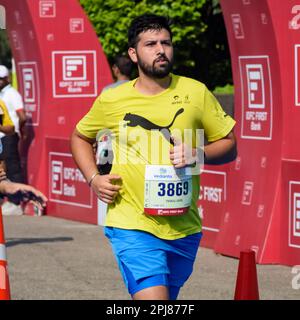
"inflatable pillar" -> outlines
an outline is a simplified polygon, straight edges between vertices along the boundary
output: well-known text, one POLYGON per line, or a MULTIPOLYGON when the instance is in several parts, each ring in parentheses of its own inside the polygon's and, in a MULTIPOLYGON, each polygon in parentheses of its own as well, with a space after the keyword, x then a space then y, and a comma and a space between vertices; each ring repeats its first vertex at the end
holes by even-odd
POLYGON ((300 6, 298 1, 264 0, 221 0, 221 4, 226 26, 230 47, 235 89, 235 117, 237 124, 235 131, 238 138, 238 147, 239 155, 237 161, 229 166, 227 178, 227 197, 214 247, 217 252, 237 257, 241 251, 250 249, 256 252, 257 263, 277 263, 291 265, 300 264, 300 95, 300 6))
POLYGON ((97 223, 97 200, 74 163, 70 152, 69 139, 72 131, 79 120, 89 109, 103 87, 112 82, 111 72, 105 56, 94 31, 78 1, 74 0, 65 0, 61 1, 53 0, 0 0, 0 4, 5 7, 7 17, 7 25, 10 42, 16 64, 19 89, 24 99, 26 111, 29 121, 27 128, 27 144, 23 145, 22 151, 24 163, 27 167, 27 181, 43 191, 49 198, 47 214, 55 216, 93 223, 97 223))

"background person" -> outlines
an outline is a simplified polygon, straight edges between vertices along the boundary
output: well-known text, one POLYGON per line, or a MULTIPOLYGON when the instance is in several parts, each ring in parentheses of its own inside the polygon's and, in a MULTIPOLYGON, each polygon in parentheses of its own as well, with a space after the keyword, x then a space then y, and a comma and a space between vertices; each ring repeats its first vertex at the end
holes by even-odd
POLYGON ((9 197, 18 203, 31 201, 40 209, 44 209, 48 200, 46 196, 42 192, 31 186, 26 184, 18 183, 14 183, 7 179, 4 162, 0 160, 0 205, 5 197, 9 197))
POLYGON ((42 192, 31 186, 26 184, 19 183, 15 183, 3 178, 6 175, 3 173, 3 169, 0 169, 0 203, 3 199, 3 197, 15 197, 16 201, 21 202, 26 202, 30 201, 34 203, 40 210, 44 209, 48 200, 46 196, 42 192))
POLYGON ((128 56, 123 54, 124 55, 119 55, 114 58, 114 62, 112 66, 112 71, 115 81, 115 82, 107 86, 102 89, 102 92, 110 88, 114 88, 130 80, 133 68, 133 64, 131 60, 128 56))
MULTIPOLYGON (((102 92, 108 89, 115 88, 120 85, 129 81, 132 73, 133 68, 133 64, 131 60, 128 55, 123 54, 115 57, 114 62, 112 66, 112 70, 115 82, 103 88, 102 92)), ((94 141, 94 152, 97 157, 96 159, 99 171, 103 174, 107 174, 110 172, 111 168, 112 161, 104 161, 106 163, 102 163, 105 158, 106 159, 112 159, 113 157, 111 150, 111 141, 108 135, 99 133, 98 141, 94 141)))
MULTIPOLYGON (((14 134, 15 130, 14 129, 14 125, 10 117, 6 106, 4 102, 0 99, 0 134, 1 132, 7 135, 14 134)), ((0 156, 1 158, 1 154, 3 149, 3 147, 0 139, 0 156)))
MULTIPOLYGON (((10 181, 22 183, 23 181, 23 177, 19 152, 19 140, 24 138, 23 133, 24 126, 26 122, 26 117, 22 98, 19 92, 11 86, 9 78, 9 71, 6 66, 0 64, 0 97, 4 102, 8 110, 10 117, 14 124, 15 133, 11 135, 5 135, 4 133, 0 133, 0 137, 2 142, 3 147, 2 158, 6 161, 7 175, 10 181)), ((23 212, 21 207, 7 201, 3 206, 3 213, 8 214, 22 214, 23 212)))
MULTIPOLYGON (((6 134, 13 134, 14 132, 14 125, 8 113, 8 111, 3 101, 1 99, 0 102, 0 132, 2 132, 6 134)), ((2 143, 0 138, 0 182, 7 179, 5 170, 6 166, 5 162, 2 156, 3 148, 2 143)))

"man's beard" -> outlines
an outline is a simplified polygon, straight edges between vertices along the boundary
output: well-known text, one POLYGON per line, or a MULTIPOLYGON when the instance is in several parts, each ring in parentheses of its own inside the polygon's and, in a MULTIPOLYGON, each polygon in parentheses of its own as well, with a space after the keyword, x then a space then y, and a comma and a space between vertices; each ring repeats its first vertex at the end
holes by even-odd
POLYGON ((156 78, 161 79, 167 76, 171 72, 173 65, 173 59, 169 60, 165 55, 162 55, 154 60, 152 65, 149 65, 142 61, 142 60, 137 54, 137 63, 140 68, 143 72, 143 73, 152 78, 156 78), (156 62, 162 59, 166 62, 164 65, 156 66, 156 62))

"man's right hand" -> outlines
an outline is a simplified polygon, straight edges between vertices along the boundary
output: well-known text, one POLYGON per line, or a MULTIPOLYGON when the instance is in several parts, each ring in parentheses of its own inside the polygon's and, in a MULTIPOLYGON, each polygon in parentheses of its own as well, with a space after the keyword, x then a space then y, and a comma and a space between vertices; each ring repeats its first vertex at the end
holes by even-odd
POLYGON ((46 203, 48 200, 47 198, 42 192, 35 188, 29 185, 21 183, 18 183, 12 182, 8 180, 5 180, 0 182, 0 193, 1 193, 5 196, 11 198, 12 202, 16 204, 18 204, 23 201, 26 202, 31 201, 40 208, 46 207, 46 203))
POLYGON ((121 187, 120 185, 114 184, 114 181, 121 181, 121 177, 118 175, 113 174, 109 174, 107 175, 97 175, 93 180, 91 184, 91 186, 93 190, 96 194, 99 199, 108 204, 114 203, 113 202, 118 194, 121 187))

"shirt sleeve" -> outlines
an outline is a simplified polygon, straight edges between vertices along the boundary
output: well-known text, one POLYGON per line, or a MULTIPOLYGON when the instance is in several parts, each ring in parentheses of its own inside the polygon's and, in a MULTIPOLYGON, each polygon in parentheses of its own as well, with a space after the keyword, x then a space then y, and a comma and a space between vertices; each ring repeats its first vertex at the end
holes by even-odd
POLYGON ((97 132, 100 130, 106 129, 107 128, 105 120, 105 115, 103 105, 99 96, 95 101, 92 107, 86 115, 80 120, 76 126, 76 130, 77 129, 79 133, 88 138, 92 139, 96 138, 97 132))
POLYGON ((12 105, 14 106, 15 110, 16 111, 23 110, 24 108, 24 106, 21 94, 16 90, 15 91, 14 96, 14 100, 12 105))
POLYGON ((205 87, 203 105, 203 111, 202 115, 201 120, 205 135, 208 141, 211 142, 221 139, 228 135, 233 128, 236 123, 234 119, 227 114, 225 112, 213 94, 205 87))

